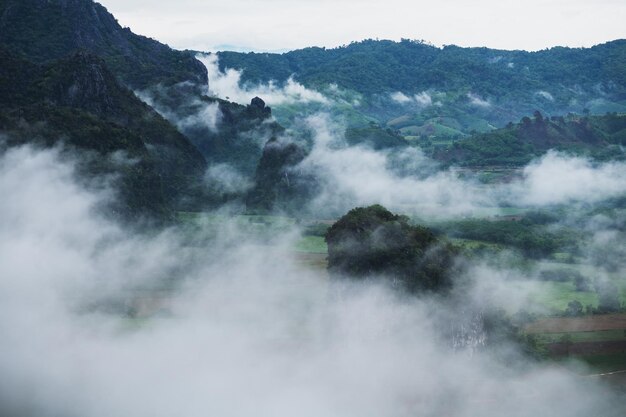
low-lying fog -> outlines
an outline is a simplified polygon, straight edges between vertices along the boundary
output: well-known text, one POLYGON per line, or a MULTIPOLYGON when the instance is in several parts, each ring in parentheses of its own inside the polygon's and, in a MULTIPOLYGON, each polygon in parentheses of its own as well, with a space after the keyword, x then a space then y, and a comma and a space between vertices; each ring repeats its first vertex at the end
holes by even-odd
MULTIPOLYGON (((304 267, 296 261, 291 250, 298 231, 285 232, 268 243, 251 238, 233 222, 225 222, 213 238, 201 245, 176 228, 153 234, 135 234, 99 216, 97 206, 115 195, 112 191, 89 192, 75 182, 72 165, 56 151, 39 151, 26 147, 9 150, 0 157, 0 309, 0 416, 136 416, 410 416, 622 416, 624 406, 610 389, 597 379, 585 378, 558 367, 528 360, 515 353, 514 346, 480 350, 480 340, 453 349, 444 329, 464 327, 467 311, 509 306, 526 297, 526 287, 508 287, 506 279, 512 272, 478 263, 462 278, 462 293, 455 296, 459 303, 430 296, 407 297, 375 283, 352 283, 329 280, 325 273, 304 267), (140 302, 157 305, 157 314, 136 319, 126 314, 140 302)), ((435 206, 454 207, 464 201, 476 206, 490 199, 449 171, 422 178, 398 177, 385 167, 385 157, 360 148, 359 164, 349 164, 355 155, 325 154, 324 140, 319 140, 311 155, 335 181, 342 178, 337 195, 357 195, 353 205, 372 202, 391 203, 408 196, 435 206)), ((593 165, 583 160, 551 154, 527 167, 523 179, 510 186, 524 202, 536 204, 599 199, 624 193, 624 164, 593 165)))

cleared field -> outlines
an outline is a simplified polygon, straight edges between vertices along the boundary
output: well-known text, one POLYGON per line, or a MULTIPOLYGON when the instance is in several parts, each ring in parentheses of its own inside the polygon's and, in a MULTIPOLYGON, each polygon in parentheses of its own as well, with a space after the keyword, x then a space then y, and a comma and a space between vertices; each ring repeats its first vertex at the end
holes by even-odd
MULTIPOLYGON (((577 291, 574 282, 537 282, 535 291, 531 297, 531 301, 556 312, 562 312, 566 310, 568 303, 575 300, 580 302, 584 306, 598 307, 598 296, 595 292, 587 291, 577 291)), ((569 331, 576 331, 574 330, 566 330, 569 331)))
POLYGON ((592 332, 615 330, 626 330, 626 314, 607 314, 605 315, 596 315, 571 318, 567 317, 549 318, 545 318, 529 324, 525 327, 524 331, 529 334, 550 333, 592 332))
POLYGON ((319 254, 327 254, 328 248, 326 243, 324 237, 318 236, 303 236, 296 244, 295 249, 297 252, 319 254))
POLYGON ((325 275, 328 263, 326 254, 316 253, 296 253, 295 256, 296 262, 300 265, 317 270, 325 275))
POLYGON ((262 226, 266 227, 283 228, 295 225, 296 219, 284 216, 254 215, 228 215, 216 214, 208 212, 178 212, 177 217, 180 222, 184 224, 193 224, 199 226, 208 226, 216 224, 222 224, 230 222, 242 226, 248 226, 257 227, 262 226))
MULTIPOLYGON (((533 335, 549 356, 558 361, 572 359, 576 360, 573 365, 581 362, 592 368, 585 373, 600 373, 626 370, 626 314, 610 314, 570 318, 544 318, 528 325, 524 329, 525 333, 533 335)), ((622 382, 624 378, 614 378, 622 382)))

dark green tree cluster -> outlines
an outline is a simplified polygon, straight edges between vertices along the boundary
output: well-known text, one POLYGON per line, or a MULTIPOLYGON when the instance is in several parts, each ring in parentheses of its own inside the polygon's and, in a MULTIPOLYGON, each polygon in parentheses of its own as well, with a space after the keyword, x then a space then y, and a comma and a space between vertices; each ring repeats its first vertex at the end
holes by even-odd
POLYGON ((280 54, 219 52, 221 68, 235 68, 244 70, 244 82, 266 82, 270 80, 284 81, 294 74, 299 81, 311 86, 331 83, 369 95, 395 91, 401 91, 417 93, 429 89, 447 91, 471 88, 477 94, 499 97, 529 97, 539 90, 550 90, 567 79, 567 84, 593 87, 593 83, 613 83, 622 93, 626 84, 622 68, 626 63, 626 40, 620 40, 585 49, 579 48, 556 48, 535 52, 494 50, 486 48, 464 48, 452 45, 439 48, 420 41, 404 40, 398 42, 370 39, 331 49, 312 47, 280 54))
POLYGON ((452 145, 434 152, 434 158, 446 164, 476 167, 485 167, 502 166, 515 167, 522 166, 552 149, 591 157, 598 160, 625 159, 626 153, 623 149, 626 144, 626 116, 613 113, 602 116, 576 116, 545 118, 537 111, 533 118, 525 117, 517 124, 510 124, 504 128, 492 132, 475 135, 456 142, 452 145))
POLYGON ((486 219, 469 219, 439 224, 436 228, 452 237, 506 245, 520 250, 524 255, 533 258, 540 258, 548 256, 557 251, 562 250, 574 251, 582 236, 574 231, 565 229, 554 231, 549 231, 541 225, 535 225, 522 221, 513 221, 503 220, 499 221, 486 219))
POLYGON ((325 239, 328 245, 328 270, 331 275, 357 278, 384 277, 396 285, 413 292, 424 290, 436 291, 448 288, 452 285, 452 272, 454 268, 457 251, 450 245, 441 241, 427 228, 409 224, 408 218, 394 214, 378 204, 372 206, 355 208, 338 220, 327 232, 325 239))

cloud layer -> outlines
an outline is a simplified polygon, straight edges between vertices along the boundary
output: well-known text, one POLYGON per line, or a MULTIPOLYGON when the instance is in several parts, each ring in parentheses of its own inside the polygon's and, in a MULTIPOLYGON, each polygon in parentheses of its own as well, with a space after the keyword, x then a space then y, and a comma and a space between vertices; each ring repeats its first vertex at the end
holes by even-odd
POLYGON ((307 172, 312 172, 322 182, 322 190, 313 206, 313 212, 344 212, 352 207, 373 204, 380 204, 418 216, 445 216, 476 215, 503 205, 515 204, 519 206, 536 207, 576 203, 594 203, 624 195, 626 191, 626 162, 593 163, 585 158, 571 156, 552 151, 534 161, 522 170, 518 177, 507 183, 487 186, 481 183, 472 173, 453 169, 439 170, 434 162, 422 154, 419 148, 410 147, 388 151, 377 151, 361 146, 336 146, 342 143, 343 131, 341 126, 334 123, 325 114, 307 118, 308 127, 313 134, 314 144, 311 153, 302 163, 300 167, 307 172))
POLYGON ((262 415, 271 416, 379 416, 383 415, 456 416, 555 416, 620 415, 613 397, 601 384, 549 367, 526 366, 515 371, 487 351, 473 354, 451 349, 439 332, 442 317, 450 318, 447 307, 427 298, 405 299, 379 285, 329 282, 322 273, 300 267, 291 256, 292 233, 269 240, 249 239, 234 223, 224 222, 207 241, 191 242, 175 229, 149 236, 129 233, 95 215, 93 209, 108 196, 85 191, 74 183, 72 166, 62 162, 55 152, 18 148, 0 157, 0 192, 13 198, 0 200, 0 324, 0 414, 30 416, 55 415, 94 417, 117 415, 150 416, 262 415), (152 312, 162 310, 162 314, 140 320, 126 314, 140 311, 140 306, 153 305, 152 312))
POLYGON ((218 58, 216 54, 198 55, 197 57, 207 68, 209 80, 209 94, 241 104, 249 104, 251 99, 256 96, 261 97, 269 106, 285 104, 314 102, 324 104, 329 102, 327 98, 319 92, 308 89, 291 78, 288 79, 284 86, 280 86, 273 82, 268 84, 256 85, 241 85, 241 72, 234 69, 228 69, 224 72, 220 71, 218 64, 218 58))

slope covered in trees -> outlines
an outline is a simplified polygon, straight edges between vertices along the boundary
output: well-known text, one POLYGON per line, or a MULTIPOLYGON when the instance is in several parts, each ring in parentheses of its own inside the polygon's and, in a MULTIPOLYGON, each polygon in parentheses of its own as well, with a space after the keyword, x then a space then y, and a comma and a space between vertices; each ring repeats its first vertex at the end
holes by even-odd
MULTIPOLYGON (((406 40, 400 42, 367 40, 332 49, 307 48, 282 54, 218 52, 220 70, 235 69, 242 71, 241 84, 267 83, 272 80, 280 84, 292 77, 307 87, 324 92, 332 86, 360 97, 357 105, 350 111, 362 114, 361 120, 375 119, 378 123, 402 130, 403 136, 459 137, 504 126, 538 110, 548 115, 564 115, 570 112, 581 113, 587 108, 593 115, 609 112, 626 112, 626 80, 623 69, 626 65, 626 40, 618 40, 589 48, 568 48, 558 47, 536 52, 495 50, 486 48, 465 48, 454 46, 436 47, 422 42, 406 40)), ((342 112, 339 105, 329 111, 342 112)))
POLYGON ((308 48, 280 54, 219 52, 220 68, 233 68, 243 70, 242 82, 266 82, 272 80, 283 82, 293 75, 299 81, 309 86, 334 83, 341 87, 367 94, 376 94, 398 91, 417 93, 430 89, 445 91, 469 88, 475 93, 498 97, 530 95, 541 89, 552 89, 556 84, 592 88, 599 83, 610 89, 613 93, 623 95, 626 91, 626 79, 622 70, 626 63, 626 40, 614 41, 588 49, 559 47, 537 52, 495 50, 486 48, 464 48, 451 45, 440 48, 421 42, 406 40, 400 42, 368 40, 333 49, 319 48, 308 48))
POLYGON ((525 117, 517 124, 510 124, 504 128, 488 133, 478 134, 466 139, 460 140, 447 147, 435 150, 434 157, 447 164, 476 167, 487 166, 522 166, 551 149, 588 156, 598 160, 625 159, 624 145, 626 145, 626 115, 609 114, 602 116, 574 116, 545 118, 537 111, 533 118, 525 117))
POLYGON ((134 34, 127 28, 122 28, 114 17, 101 5, 91 0, 0 0, 0 43, 36 62, 58 59, 78 50, 84 50, 104 58, 111 71, 125 83, 135 89, 142 89, 159 83, 170 84, 187 81, 198 82, 206 82, 206 70, 202 64, 196 60, 192 52, 174 50, 155 40, 134 34))
POLYGON ((34 64, 1 48, 3 62, 0 66, 0 128, 7 137, 8 146, 29 143, 47 147, 62 143, 74 149, 93 153, 93 157, 80 158, 83 163, 81 173, 90 178, 104 173, 121 175, 122 205, 118 209, 132 216, 141 213, 163 214, 178 204, 200 186, 200 182, 206 168, 206 161, 193 145, 168 122, 119 83, 100 58, 84 53, 77 53, 61 60, 44 65, 34 64))

